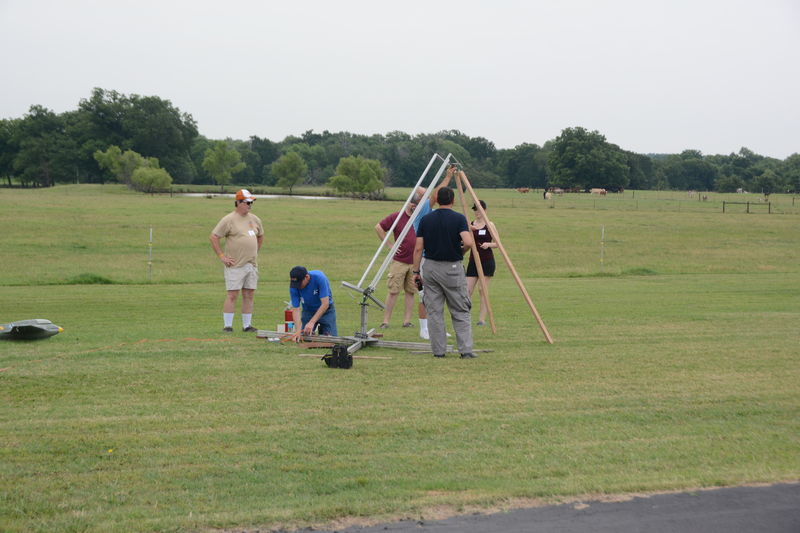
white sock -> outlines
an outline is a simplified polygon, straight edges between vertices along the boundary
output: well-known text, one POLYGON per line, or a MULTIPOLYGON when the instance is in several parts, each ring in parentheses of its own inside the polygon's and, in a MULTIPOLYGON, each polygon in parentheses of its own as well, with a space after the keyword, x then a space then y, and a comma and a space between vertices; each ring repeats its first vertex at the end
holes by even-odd
POLYGON ((234 317, 234 313, 223 313, 224 327, 232 327, 233 319, 234 317))
POLYGON ((250 327, 252 319, 252 313, 247 313, 249 314, 242 313, 242 320, 243 328, 245 329, 249 327, 250 327))
POLYGON ((419 318, 420 328, 420 334, 427 333, 428 329, 428 324, 427 326, 428 320, 426 319, 419 318))

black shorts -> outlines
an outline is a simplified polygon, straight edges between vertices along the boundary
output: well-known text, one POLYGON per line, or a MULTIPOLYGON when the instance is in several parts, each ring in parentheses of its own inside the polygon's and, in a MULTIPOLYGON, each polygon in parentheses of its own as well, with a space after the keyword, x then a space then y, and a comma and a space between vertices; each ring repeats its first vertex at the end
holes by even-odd
MULTIPOLYGON (((493 277, 495 272, 496 266, 494 258, 481 262, 484 276, 489 277, 493 277)), ((476 264, 472 260, 468 264, 466 271, 466 277, 479 277, 476 264)))

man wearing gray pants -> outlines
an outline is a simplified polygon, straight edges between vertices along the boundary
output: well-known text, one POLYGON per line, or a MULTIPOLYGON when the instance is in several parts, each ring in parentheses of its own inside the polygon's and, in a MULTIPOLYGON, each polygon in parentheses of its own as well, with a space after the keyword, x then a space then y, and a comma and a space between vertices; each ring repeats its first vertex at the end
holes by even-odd
POLYGON ((470 312, 471 303, 467 290, 466 276, 462 262, 464 253, 471 248, 473 240, 472 233, 469 229, 466 218, 452 209, 455 197, 453 189, 442 187, 437 192, 438 209, 423 217, 419 225, 414 253, 413 270, 415 281, 421 281, 424 291, 424 303, 428 313, 428 328, 434 357, 445 357, 447 342, 444 317, 444 305, 446 301, 450 313, 461 358, 467 359, 476 357, 472 352, 472 338, 470 312), (424 276, 421 267, 423 249, 425 254, 424 276))

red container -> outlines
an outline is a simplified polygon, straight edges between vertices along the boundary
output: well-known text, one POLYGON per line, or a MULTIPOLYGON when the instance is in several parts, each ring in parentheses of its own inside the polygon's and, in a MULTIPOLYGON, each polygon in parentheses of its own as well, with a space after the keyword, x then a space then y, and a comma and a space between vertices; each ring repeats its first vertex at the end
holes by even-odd
POLYGON ((293 313, 292 309, 288 308, 284 311, 285 327, 285 331, 289 332, 293 331, 294 324, 293 313))

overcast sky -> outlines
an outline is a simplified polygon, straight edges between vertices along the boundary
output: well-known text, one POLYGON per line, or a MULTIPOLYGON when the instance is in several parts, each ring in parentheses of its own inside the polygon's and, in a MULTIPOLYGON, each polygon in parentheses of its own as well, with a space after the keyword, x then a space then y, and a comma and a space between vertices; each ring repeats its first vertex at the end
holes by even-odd
POLYGON ((214 139, 259 136, 276 141, 311 129, 370 134, 398 130, 413 134, 453 129, 492 140, 499 149, 524 143, 542 144, 570 126, 600 131, 611 142, 638 153, 674 153, 691 148, 710 154, 737 152, 743 146, 763 155, 781 158, 800 151, 800 0, 608 0, 440 0, 310 0, 300 1, 190 0, 0 0, 0 118, 22 117, 34 103, 58 112, 76 109, 95 86, 125 94, 157 95, 195 118, 201 134, 214 139))

